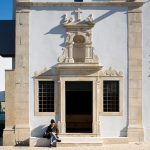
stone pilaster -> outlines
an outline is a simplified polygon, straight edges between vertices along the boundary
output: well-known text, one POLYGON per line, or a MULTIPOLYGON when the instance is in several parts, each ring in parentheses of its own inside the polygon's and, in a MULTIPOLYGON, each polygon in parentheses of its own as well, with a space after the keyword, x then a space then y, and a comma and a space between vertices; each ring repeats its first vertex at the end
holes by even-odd
POLYGON ((19 145, 29 145, 30 130, 29 127, 29 11, 22 10, 20 7, 20 10, 16 12, 16 49, 15 74, 16 81, 15 90, 16 90, 15 97, 15 136, 16 144, 19 145))
POLYGON ((6 88, 5 97, 5 107, 6 105, 5 110, 5 128, 3 132, 3 145, 6 146, 11 146, 15 145, 14 134, 14 130, 15 120, 14 113, 15 107, 14 102, 15 88, 14 71, 6 71, 5 74, 5 90, 6 88))
POLYGON ((128 134, 129 140, 130 142, 139 141, 143 141, 144 133, 143 135, 142 118, 142 29, 141 16, 141 12, 140 8, 130 8, 129 6, 128 15, 128 50, 129 70, 129 116, 128 134))
POLYGON ((65 81, 64 80, 60 80, 60 108, 61 106, 60 111, 60 118, 61 116, 60 121, 60 126, 61 124, 60 129, 60 133, 64 134, 65 132, 66 134, 66 124, 65 115, 66 117, 65 111, 66 113, 65 108, 66 110, 65 105, 65 81))

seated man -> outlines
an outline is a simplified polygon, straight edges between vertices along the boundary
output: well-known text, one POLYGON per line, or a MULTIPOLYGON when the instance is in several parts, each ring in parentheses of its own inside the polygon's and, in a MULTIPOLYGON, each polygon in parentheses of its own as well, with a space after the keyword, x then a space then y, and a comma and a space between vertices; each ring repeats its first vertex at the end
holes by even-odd
POLYGON ((54 120, 55 119, 51 119, 50 125, 48 127, 46 131, 49 135, 50 133, 50 139, 49 137, 50 141, 50 147, 55 145, 54 144, 54 143, 59 142, 60 142, 62 141, 58 139, 58 135, 59 131, 57 125, 54 120))

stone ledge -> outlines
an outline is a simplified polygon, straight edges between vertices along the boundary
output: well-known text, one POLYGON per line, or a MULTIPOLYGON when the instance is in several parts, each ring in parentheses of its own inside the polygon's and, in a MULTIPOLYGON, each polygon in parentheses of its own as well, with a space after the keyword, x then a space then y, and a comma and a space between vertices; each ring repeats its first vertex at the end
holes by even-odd
POLYGON ((111 138, 107 137, 109 138, 106 137, 104 138, 103 139, 103 143, 106 144, 128 144, 128 137, 115 137, 113 138, 109 137, 111 138))
POLYGON ((46 138, 38 137, 30 137, 30 146, 33 147, 48 147, 50 145, 50 141, 46 138))
MULTIPOLYGON (((101 143, 103 143, 101 138, 99 137, 83 137, 85 138, 78 136, 80 137, 60 137, 61 141, 61 142, 56 144, 58 145, 56 146, 61 147, 76 146, 99 146, 103 144, 101 143)), ((32 147, 36 146, 34 147, 48 147, 50 145, 50 141, 46 138, 38 137, 30 137, 30 146, 32 147)))
POLYGON ((63 69, 67 70, 65 69, 70 70, 78 69, 81 70, 81 69, 88 70, 100 70, 102 67, 102 65, 100 65, 97 63, 58 63, 56 67, 59 69, 63 69))

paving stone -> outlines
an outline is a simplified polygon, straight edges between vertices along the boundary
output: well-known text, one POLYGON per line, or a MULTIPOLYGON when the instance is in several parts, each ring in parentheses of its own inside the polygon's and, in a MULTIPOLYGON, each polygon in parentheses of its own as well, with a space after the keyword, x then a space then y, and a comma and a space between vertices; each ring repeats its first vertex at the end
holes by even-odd
POLYGON ((24 147, 16 146, 18 147, 8 146, 2 146, 1 145, 0 150, 50 150, 48 149, 57 150, 150 150, 150 142, 146 142, 142 143, 138 143, 122 144, 108 144, 100 146, 90 146, 86 147, 88 146, 82 147, 55 147, 51 148, 47 147, 24 147))

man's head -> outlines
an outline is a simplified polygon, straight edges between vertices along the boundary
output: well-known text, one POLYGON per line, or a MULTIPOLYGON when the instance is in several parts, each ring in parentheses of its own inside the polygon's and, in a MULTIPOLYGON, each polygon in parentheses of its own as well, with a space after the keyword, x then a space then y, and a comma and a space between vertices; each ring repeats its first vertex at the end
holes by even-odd
POLYGON ((55 123, 54 119, 51 119, 51 123, 55 123))

